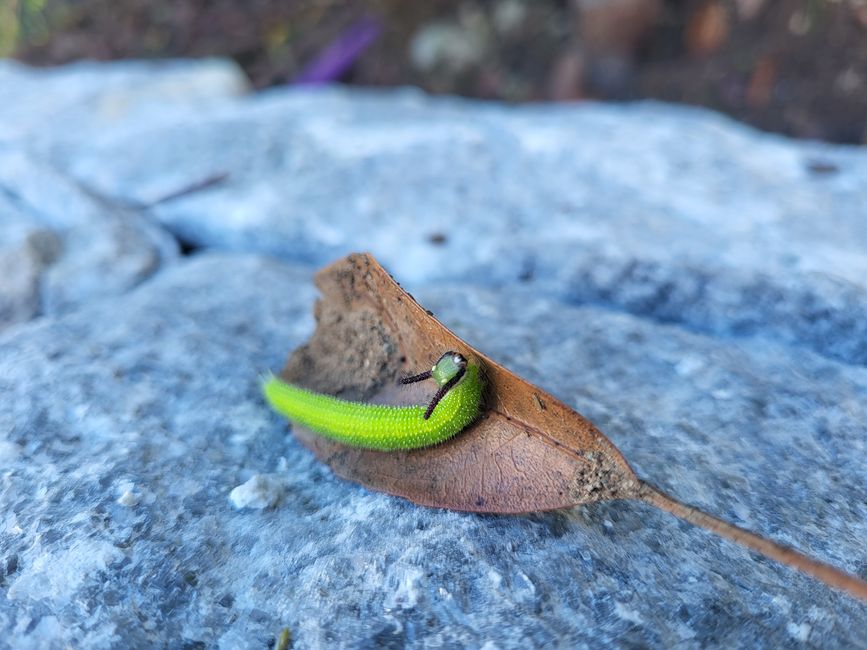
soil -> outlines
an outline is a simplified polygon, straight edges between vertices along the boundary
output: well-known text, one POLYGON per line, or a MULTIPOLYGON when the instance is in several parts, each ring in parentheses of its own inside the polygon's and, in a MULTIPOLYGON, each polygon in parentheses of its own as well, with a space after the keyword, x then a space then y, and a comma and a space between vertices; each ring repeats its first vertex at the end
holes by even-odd
POLYGON ((712 107, 758 127, 794 136, 855 144, 867 144, 867 0, 545 0, 442 0, 436 3, 379 0, 287 2, 278 0, 177 0, 171 3, 154 0, 44 0, 19 4, 11 28, 0 29, 0 49, 12 50, 21 60, 46 65, 84 58, 232 56, 259 87, 290 83, 299 79, 379 86, 415 84, 431 92, 500 99, 509 102, 653 98, 712 107))

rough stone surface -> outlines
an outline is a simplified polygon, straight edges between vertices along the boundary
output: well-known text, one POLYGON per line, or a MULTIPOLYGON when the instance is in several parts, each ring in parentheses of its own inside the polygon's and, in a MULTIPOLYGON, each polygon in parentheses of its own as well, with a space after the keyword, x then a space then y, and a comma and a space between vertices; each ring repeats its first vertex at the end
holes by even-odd
MULTIPOLYGON (((286 433, 285 423, 264 408, 257 379, 311 332, 313 291, 308 270, 258 258, 206 255, 166 272, 126 297, 57 319, 46 319, 0 338, 2 455, 2 557, 6 568, 0 605, 1 645, 12 647, 184 647, 263 648, 286 625, 299 647, 528 647, 559 642, 574 646, 782 647, 805 641, 815 647, 857 647, 867 641, 867 607, 813 581, 639 504, 618 501, 559 513, 521 517, 478 516, 426 509, 340 481, 286 433), (278 500, 238 510, 236 486, 263 481, 278 500)), ((867 371, 774 344, 736 346, 604 309, 563 307, 528 290, 495 292, 465 286, 447 286, 416 293, 469 340, 574 404, 600 423, 641 472, 687 500, 863 575, 867 519, 864 423, 867 418, 867 371)))
POLYGON ((418 93, 278 90, 248 96, 236 68, 221 62, 82 64, 43 72, 0 63, 0 375, 0 648, 265 647, 287 626, 297 647, 769 647, 867 647, 867 606, 641 504, 617 502, 525 518, 480 516, 423 509, 339 480, 301 448, 260 399, 257 381, 312 332, 313 268, 352 250, 372 250, 420 301, 473 344, 590 416, 646 478, 682 499, 867 578, 867 434, 867 152, 762 135, 708 112, 651 104, 512 107, 424 97, 418 93), (181 261, 178 249, 224 249, 208 250, 181 261))
MULTIPOLYGON (((111 65, 80 63, 53 69, 34 69, 9 61, 0 61, 0 282, 0 328, 44 314, 65 311, 96 298, 119 295, 177 258, 178 247, 175 239, 141 213, 140 207, 97 195, 63 173, 56 163, 63 155, 85 155, 101 138, 116 139, 124 131, 196 114, 205 115, 210 107, 231 101, 246 92, 247 85, 238 67, 226 61, 206 60, 195 62, 127 62, 111 65)), ((127 154, 120 152, 99 161, 102 166, 110 167, 127 154)))
POLYGON ((407 282, 467 277, 488 284, 533 279, 574 303, 602 303, 657 320, 679 322, 695 330, 728 336, 747 334, 791 341, 840 360, 867 364, 867 207, 864 197, 867 157, 862 150, 791 141, 759 133, 706 111, 653 104, 505 107, 403 93, 281 90, 227 105, 204 119, 194 113, 102 139, 79 155, 64 155, 57 163, 91 188, 120 200, 145 205, 209 179, 222 178, 224 182, 154 207, 153 216, 186 241, 198 245, 275 254, 293 260, 323 263, 356 249, 371 250, 407 282))
POLYGON ((98 133, 109 133, 125 126, 146 120, 150 122, 157 116, 168 118, 178 112, 202 111, 215 102, 242 94, 248 90, 243 73, 231 62, 221 60, 132 62, 105 64, 82 62, 51 69, 31 68, 15 62, 0 60, 0 143, 26 141, 27 147, 50 146, 60 143, 86 143, 98 133))
POLYGON ((0 145, 0 309, 0 328, 44 314, 61 313, 96 299, 122 294, 177 258, 178 250, 177 242, 161 228, 134 211, 99 199, 82 190, 77 183, 21 150, 0 145))

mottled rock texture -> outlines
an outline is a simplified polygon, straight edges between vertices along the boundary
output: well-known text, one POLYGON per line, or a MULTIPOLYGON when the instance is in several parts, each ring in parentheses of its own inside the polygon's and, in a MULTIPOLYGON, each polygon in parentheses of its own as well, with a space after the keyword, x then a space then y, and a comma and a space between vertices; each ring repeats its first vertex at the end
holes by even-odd
POLYGON ((156 205, 151 214, 185 241, 202 246, 271 253, 293 260, 322 264, 353 250, 371 250, 406 282, 450 278, 491 284, 533 279, 546 282, 570 303, 605 303, 622 310, 717 335, 766 334, 844 361, 867 365, 867 203, 864 199, 867 158, 862 150, 795 142, 756 132, 710 112, 655 104, 509 107, 427 98, 415 93, 368 93, 333 90, 318 92, 275 91, 228 105, 204 119, 195 113, 98 140, 81 155, 65 156, 57 163, 91 189, 129 203, 146 205, 196 184, 223 179, 207 189, 156 205))
POLYGON ((60 313, 97 299, 121 295, 178 258, 178 245, 175 239, 140 213, 88 193, 76 182, 60 173, 31 154, 12 147, 0 146, 0 328, 44 314, 60 313))
MULTIPOLYGON (((246 85, 236 68, 224 62, 178 63, 129 63, 113 66, 83 63, 57 69, 34 70, 12 62, 0 61, 0 178, 0 328, 44 314, 63 312, 96 298, 120 295, 177 258, 177 242, 136 207, 98 195, 57 169, 58 150, 83 155, 99 137, 115 137, 126 128, 154 118, 165 119, 177 112, 186 115, 240 94, 246 85)), ((102 165, 111 167, 124 152, 103 159, 102 165)))
MULTIPOLYGON (((794 644, 801 636, 819 646, 855 646, 867 637, 865 606, 799 575, 636 503, 617 502, 546 515, 518 517, 479 516, 424 509, 338 480, 287 434, 284 423, 263 406, 257 379, 311 332, 313 292, 309 270, 260 258, 205 255, 164 273, 127 297, 9 333, 0 344, 3 446, 3 551, 7 569, 0 619, 9 644, 135 647, 202 642, 208 647, 263 647, 282 626, 289 626, 300 646, 454 645, 516 647, 551 643, 769 647, 794 644), (250 480, 265 497, 240 503, 235 489, 250 480)), ((766 342, 739 346, 602 309, 565 307, 524 289, 504 293, 451 284, 417 294, 461 334, 585 412, 601 425, 641 472, 687 500, 863 575, 863 541, 867 535, 863 423, 867 418, 867 371, 766 342)))
POLYGON ((645 479, 693 504, 867 578, 867 152, 762 135, 708 112, 652 104, 507 107, 391 92, 275 90, 247 97, 237 71, 221 62, 83 65, 44 72, 0 64, 0 106, 0 648, 265 648, 288 626, 297 648, 775 647, 863 648, 867 643, 867 606, 643 505, 624 501, 522 517, 482 516, 427 509, 341 481, 300 446, 259 396, 259 379, 313 332, 314 267, 352 250, 370 250, 438 317, 480 349, 582 411, 608 435, 645 479))

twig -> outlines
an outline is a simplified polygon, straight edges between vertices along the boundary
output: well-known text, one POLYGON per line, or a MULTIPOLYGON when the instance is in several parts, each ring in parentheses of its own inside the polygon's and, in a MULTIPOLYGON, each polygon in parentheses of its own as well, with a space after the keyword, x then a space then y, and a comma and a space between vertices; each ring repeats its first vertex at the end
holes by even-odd
POLYGON ((828 585, 842 590, 857 598, 867 601, 867 583, 859 578, 830 565, 818 561, 790 547, 782 545, 720 519, 691 506, 682 503, 649 484, 642 482, 636 498, 729 540, 733 541, 778 562, 796 569, 817 579, 828 585))

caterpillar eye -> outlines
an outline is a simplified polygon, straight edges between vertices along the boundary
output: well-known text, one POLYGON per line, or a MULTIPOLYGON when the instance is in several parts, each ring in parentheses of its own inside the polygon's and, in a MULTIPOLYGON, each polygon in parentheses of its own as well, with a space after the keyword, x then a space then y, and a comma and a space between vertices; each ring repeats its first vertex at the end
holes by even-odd
POLYGON ((460 367, 466 367, 467 363, 467 359, 458 353, 454 353, 452 358, 453 358, 454 363, 460 367))

